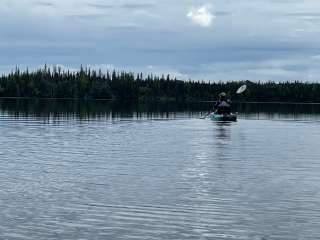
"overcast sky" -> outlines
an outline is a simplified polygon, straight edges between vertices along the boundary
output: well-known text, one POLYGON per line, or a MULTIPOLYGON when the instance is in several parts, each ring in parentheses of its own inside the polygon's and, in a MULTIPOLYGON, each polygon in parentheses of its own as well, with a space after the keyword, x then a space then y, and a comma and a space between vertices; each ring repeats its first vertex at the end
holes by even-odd
POLYGON ((45 63, 73 69, 78 68, 81 64, 95 68, 110 69, 114 68, 156 74, 169 73, 181 79, 212 80, 274 80, 278 81, 289 80, 320 81, 320 0, 216 0, 212 1, 192 0, 0 0, 0 73, 9 72, 16 65, 22 67, 37 68, 45 63))

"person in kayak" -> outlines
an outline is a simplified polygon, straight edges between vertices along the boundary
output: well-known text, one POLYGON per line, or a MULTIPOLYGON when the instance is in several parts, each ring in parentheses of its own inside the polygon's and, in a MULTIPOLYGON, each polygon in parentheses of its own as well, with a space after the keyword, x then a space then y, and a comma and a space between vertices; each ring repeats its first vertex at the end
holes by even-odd
POLYGON ((214 112, 218 114, 230 114, 231 112, 231 102, 227 97, 226 93, 223 92, 219 94, 219 99, 214 106, 214 112))

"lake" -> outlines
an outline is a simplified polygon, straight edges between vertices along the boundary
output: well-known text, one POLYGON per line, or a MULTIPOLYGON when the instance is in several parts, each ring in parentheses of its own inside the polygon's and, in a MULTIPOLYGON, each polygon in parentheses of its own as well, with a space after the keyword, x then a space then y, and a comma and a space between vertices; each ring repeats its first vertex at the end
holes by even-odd
POLYGON ((125 103, 30 100, 0 100, 0 239, 187 239, 252 239, 257 240, 282 239, 295 240, 320 238, 320 105, 276 104, 238 104, 233 107, 239 113, 239 121, 234 123, 218 123, 205 119, 200 119, 210 108, 211 103, 191 104, 154 104, 144 105, 125 103))

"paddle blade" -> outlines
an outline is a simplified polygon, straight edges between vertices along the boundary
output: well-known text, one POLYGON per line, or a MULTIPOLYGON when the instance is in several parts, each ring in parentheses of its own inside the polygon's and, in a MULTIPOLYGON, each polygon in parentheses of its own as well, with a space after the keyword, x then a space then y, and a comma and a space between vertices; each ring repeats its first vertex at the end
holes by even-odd
POLYGON ((237 90, 237 94, 240 94, 246 91, 247 87, 248 86, 244 85, 242 86, 237 90))

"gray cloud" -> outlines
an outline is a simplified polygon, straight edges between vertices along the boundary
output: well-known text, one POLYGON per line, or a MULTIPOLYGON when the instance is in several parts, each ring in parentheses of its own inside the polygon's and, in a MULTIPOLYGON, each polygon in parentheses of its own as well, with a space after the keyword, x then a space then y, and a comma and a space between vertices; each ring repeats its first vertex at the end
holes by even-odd
POLYGON ((227 16, 232 14, 232 12, 230 11, 214 11, 214 15, 217 16, 227 16))
POLYGON ((318 41, 320 34, 318 27, 320 16, 320 2, 316 0, 301 1, 295 0, 228 1, 222 0, 210 1, 186 0, 182 3, 178 0, 164 0, 155 2, 126 0, 41 0, 37 1, 23 0, 6 0, 0 11, 2 18, 0 25, 1 32, 0 39, 0 73, 14 65, 36 67, 46 62, 50 64, 60 64, 75 69, 81 64, 95 66, 103 64, 111 64, 119 68, 158 73, 165 72, 175 73, 182 78, 227 80, 232 79, 262 79, 287 80, 291 79, 318 80, 320 59, 320 45, 318 41), (186 16, 192 7, 196 9, 208 3, 213 3, 211 12, 215 17, 214 24, 207 28, 196 27, 186 16))
POLYGON ((102 10, 105 9, 111 9, 115 8, 116 5, 107 4, 95 3, 88 3, 87 6, 98 9, 102 10))
POLYGON ((37 6, 48 7, 55 7, 56 5, 51 2, 41 1, 35 1, 34 0, 33 5, 37 6))
POLYGON ((135 3, 117 4, 110 4, 92 3, 88 3, 87 6, 101 10, 106 9, 117 9, 115 8, 122 9, 133 10, 148 9, 152 8, 156 6, 156 4, 152 3, 135 3))
POLYGON ((81 14, 69 15, 68 17, 75 20, 95 20, 106 17, 108 15, 104 14, 100 14, 99 13, 95 14, 81 14))
POLYGON ((120 6, 121 8, 134 10, 139 9, 148 9, 152 8, 156 6, 156 4, 152 3, 137 4, 129 3, 128 4, 124 4, 120 6))
POLYGON ((306 16, 315 17, 320 17, 320 13, 318 12, 292 12, 294 13, 289 13, 285 15, 287 16, 302 17, 306 16))

